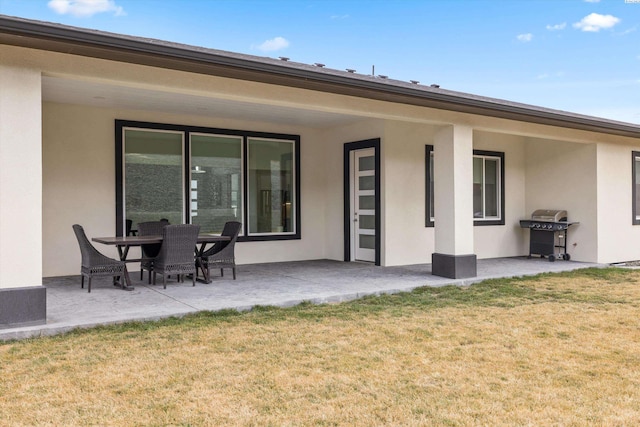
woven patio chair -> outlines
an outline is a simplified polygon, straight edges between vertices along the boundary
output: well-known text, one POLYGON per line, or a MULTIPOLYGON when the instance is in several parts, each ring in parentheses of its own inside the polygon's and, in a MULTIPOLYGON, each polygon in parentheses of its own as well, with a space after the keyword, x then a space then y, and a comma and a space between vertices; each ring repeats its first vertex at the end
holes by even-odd
MULTIPOLYGON (((155 244, 149 244, 141 245, 141 252, 142 254, 140 266, 140 280, 143 280, 144 269, 148 271, 148 283, 151 284, 151 274, 153 270, 153 262, 159 253, 161 245, 162 244, 159 243, 155 244)), ((137 224, 139 236, 162 235, 163 228, 170 223, 165 219, 158 221, 152 221, 139 223, 137 224)))
POLYGON ((207 279, 210 279, 210 268, 220 268, 222 277, 224 274, 224 268, 232 268, 233 278, 236 281, 235 244, 242 226, 241 222, 229 221, 225 223, 221 236, 226 236, 230 237, 230 241, 219 242, 215 243, 213 247, 203 253, 198 261, 206 269, 207 279))
POLYGON ((106 256, 101 253, 91 244, 86 235, 82 226, 75 224, 73 229, 78 241, 82 258, 81 265, 81 288, 84 288, 84 281, 86 276, 88 279, 88 292, 91 292, 92 277, 108 276, 113 277, 113 282, 115 286, 120 279, 124 276, 124 284, 121 285, 123 289, 134 289, 128 285, 131 283, 125 261, 120 261, 106 256))
POLYGON ((183 224, 179 225, 168 225, 163 228, 163 241, 158 256, 154 259, 153 266, 153 284, 156 284, 156 274, 162 274, 163 278, 163 288, 166 289, 166 283, 167 275, 178 275, 178 280, 181 281, 184 274, 192 274, 193 286, 195 286, 196 274, 195 255, 197 240, 200 228, 200 225, 183 224))
POLYGON ((129 219, 126 219, 125 222, 125 235, 128 236, 135 236, 137 232, 137 230, 133 230, 133 221, 129 219))

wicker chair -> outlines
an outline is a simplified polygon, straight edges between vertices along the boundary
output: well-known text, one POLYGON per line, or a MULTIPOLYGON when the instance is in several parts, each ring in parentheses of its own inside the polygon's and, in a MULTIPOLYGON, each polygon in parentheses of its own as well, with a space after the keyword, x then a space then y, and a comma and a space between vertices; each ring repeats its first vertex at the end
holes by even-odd
POLYGON ((132 229, 133 225, 133 221, 129 219, 126 219, 125 222, 125 235, 128 236, 135 236, 137 232, 137 230, 134 230, 132 229))
POLYGON ((133 287, 128 286, 131 282, 126 266, 126 262, 113 259, 106 256, 101 253, 91 244, 86 235, 82 226, 75 224, 73 228, 79 244, 82 259, 81 264, 81 288, 84 288, 84 278, 88 277, 88 292, 91 292, 92 277, 103 276, 108 276, 113 277, 113 282, 115 286, 118 280, 124 276, 124 284, 121 285, 123 289, 132 290, 133 287))
POLYGON ((156 284, 156 273, 163 274, 163 286, 166 290, 166 283, 167 275, 177 274, 179 281, 184 274, 192 274, 193 282, 193 286, 195 286, 196 275, 195 254, 197 240, 200 228, 200 225, 183 224, 179 225, 168 225, 163 228, 163 241, 158 256, 154 259, 153 266, 153 283, 156 284))
MULTIPOLYGON (((153 262, 159 253, 161 244, 151 244, 141 245, 141 249, 142 255, 140 267, 140 280, 143 280, 144 269, 148 271, 148 283, 151 284, 151 274, 153 270, 153 262)), ((161 220, 159 221, 152 221, 139 223, 137 224, 138 236, 162 235, 163 228, 170 223, 166 220, 161 220)))
POLYGON ((225 224, 221 235, 230 237, 230 241, 218 242, 211 248, 203 253, 199 260, 202 266, 206 269, 207 279, 210 279, 210 271, 211 267, 220 269, 222 277, 224 274, 224 268, 232 268, 233 275, 233 279, 236 280, 235 248, 235 244, 242 226, 241 222, 230 221, 225 224))

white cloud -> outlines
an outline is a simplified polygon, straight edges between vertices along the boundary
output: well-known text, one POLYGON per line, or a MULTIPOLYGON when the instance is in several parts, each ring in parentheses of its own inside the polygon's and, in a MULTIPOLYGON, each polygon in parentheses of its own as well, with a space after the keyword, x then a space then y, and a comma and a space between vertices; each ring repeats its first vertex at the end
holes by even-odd
POLYGON ((533 38, 533 34, 529 33, 525 33, 527 34, 521 34, 517 36, 517 40, 521 41, 522 42, 530 42, 533 38))
POLYGON ((50 0, 48 3, 48 7, 59 14, 70 14, 77 17, 89 17, 97 13, 109 12, 113 12, 115 16, 121 16, 126 14, 121 6, 116 5, 114 0, 50 0))
POLYGON ((606 29, 611 28, 620 22, 620 19, 614 16, 610 15, 603 15, 595 13, 591 13, 591 14, 585 17, 579 22, 573 24, 573 27, 587 32, 598 32, 602 29, 606 29))
POLYGON ((564 22, 560 24, 551 25, 547 25, 546 28, 547 30, 554 31, 561 30, 565 29, 566 25, 566 22, 564 22))
POLYGON ((601 1, 599 0, 584 0, 585 2, 590 3, 598 3, 601 1))
POLYGON ((254 46, 258 49, 265 52, 275 51, 287 48, 290 44, 289 41, 282 37, 275 37, 275 38, 268 40, 257 46, 254 46))
POLYGON ((334 20, 341 20, 348 19, 350 16, 347 14, 343 15, 335 15, 331 16, 331 19, 334 20))

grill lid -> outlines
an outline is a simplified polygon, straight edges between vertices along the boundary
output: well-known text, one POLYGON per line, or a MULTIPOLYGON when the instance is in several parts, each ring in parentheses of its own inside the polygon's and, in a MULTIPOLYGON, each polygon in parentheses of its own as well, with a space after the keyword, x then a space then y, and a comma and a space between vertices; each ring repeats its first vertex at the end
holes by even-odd
POLYGON ((548 222, 554 222, 567 221, 567 211, 565 210, 538 209, 532 213, 531 220, 535 221, 548 222))

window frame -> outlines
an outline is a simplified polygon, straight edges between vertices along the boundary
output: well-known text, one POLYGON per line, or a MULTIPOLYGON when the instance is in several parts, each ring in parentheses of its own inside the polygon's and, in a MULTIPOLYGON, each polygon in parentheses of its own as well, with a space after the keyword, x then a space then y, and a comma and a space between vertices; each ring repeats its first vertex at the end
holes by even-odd
MULTIPOLYGON (((473 157, 494 158, 499 159, 499 169, 498 176, 500 181, 498 190, 499 204, 498 211, 501 217, 497 218, 493 217, 485 219, 483 218, 474 218, 474 226, 482 226, 505 225, 505 169, 504 152, 481 150, 473 150, 473 157)), ((431 166, 430 161, 434 153, 434 146, 426 144, 425 147, 425 227, 435 227, 435 219, 430 217, 432 200, 431 187, 431 166)))
POLYGON ((632 187, 632 225, 640 225, 640 215, 638 212, 639 207, 636 201, 637 193, 636 173, 638 172, 636 165, 637 161, 640 161, 640 151, 632 151, 632 158, 631 156, 632 164, 632 177, 631 181, 632 187))
POLYGON ((191 223, 190 204, 191 155, 190 148, 190 133, 242 137, 241 168, 241 183, 243 202, 243 208, 241 218, 243 228, 237 241, 258 241, 301 240, 301 219, 300 174, 300 135, 205 127, 135 121, 115 119, 115 180, 116 236, 122 236, 125 230, 124 201, 124 130, 134 128, 139 130, 183 132, 183 159, 184 181, 183 185, 184 199, 184 210, 183 217, 185 223, 191 223), (247 205, 248 191, 248 158, 247 154, 248 142, 251 138, 280 141, 291 141, 293 148, 293 186, 292 197, 295 202, 292 216, 293 232, 271 233, 265 233, 248 235, 249 206, 247 205))
MULTIPOLYGON (((498 188, 498 207, 499 217, 481 218, 474 218, 474 225, 482 226, 487 225, 505 225, 505 194, 504 171, 504 152, 489 151, 481 150, 473 150, 473 154, 474 158, 480 158, 487 159, 485 158, 498 159, 499 161, 499 166, 498 177, 500 181, 498 188)), ((485 193, 483 192, 483 197, 485 193)), ((484 182, 484 175, 483 180, 484 182)))
POLYGON ((434 145, 425 145, 425 227, 434 227, 435 223, 434 218, 430 215, 432 207, 431 180, 431 160, 434 154, 434 145))

